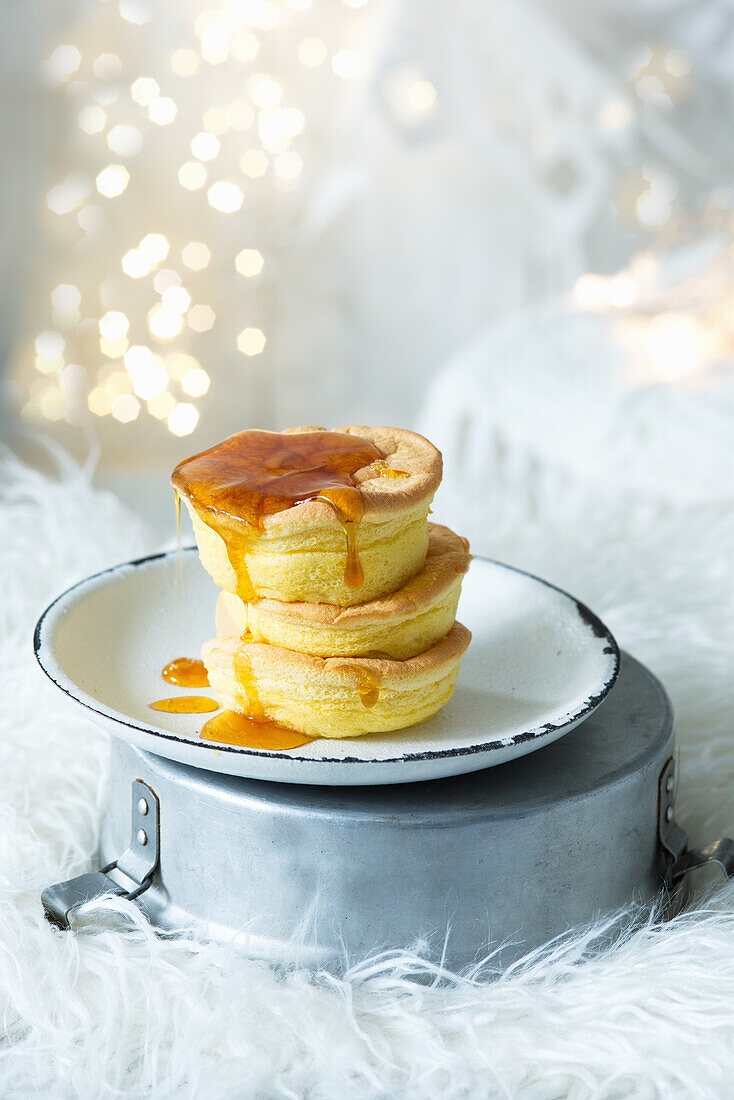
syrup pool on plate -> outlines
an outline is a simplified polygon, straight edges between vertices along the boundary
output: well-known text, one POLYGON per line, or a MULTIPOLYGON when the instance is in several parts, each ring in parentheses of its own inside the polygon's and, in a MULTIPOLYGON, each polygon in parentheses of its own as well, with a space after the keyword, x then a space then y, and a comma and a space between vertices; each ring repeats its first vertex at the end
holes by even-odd
POLYGON ((193 714, 211 712, 219 709, 220 705, 214 698, 199 696, 176 696, 158 700, 149 704, 150 709, 162 712, 181 714, 193 714))
POLYGON ((298 747, 311 742, 313 738, 292 730, 287 729, 267 720, 259 720, 237 712, 223 711, 207 721, 200 732, 203 740, 241 747, 271 751, 282 751, 298 747))
POLYGON ((164 667, 161 673, 163 679, 167 682, 181 687, 198 688, 209 686, 209 680, 207 671, 203 661, 199 659, 181 657, 173 660, 164 667))

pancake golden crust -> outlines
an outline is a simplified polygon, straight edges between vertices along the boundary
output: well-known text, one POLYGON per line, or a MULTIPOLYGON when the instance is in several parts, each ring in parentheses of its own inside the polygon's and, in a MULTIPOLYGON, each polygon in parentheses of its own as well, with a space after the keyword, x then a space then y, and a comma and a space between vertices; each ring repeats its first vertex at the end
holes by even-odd
MULTIPOLYGON (((408 509, 426 500, 430 503, 442 479, 442 457, 437 448, 421 435, 404 429, 385 427, 343 426, 331 429, 336 432, 352 435, 372 442, 383 455, 383 462, 363 467, 354 474, 354 480, 361 492, 366 519, 381 516, 389 517, 391 513, 408 509)), ((281 512, 265 517, 264 528, 286 528, 292 523, 309 525, 326 523, 331 526, 338 522, 331 507, 322 501, 307 501, 281 512)), ((326 429, 309 426, 288 429, 282 434, 292 434, 326 429)))
POLYGON ((422 570, 401 588, 387 596, 347 608, 332 605, 259 599, 246 605, 233 594, 224 593, 220 596, 217 611, 218 633, 242 633, 249 630, 257 640, 319 656, 363 656, 378 652, 396 659, 407 659, 431 647, 450 630, 455 618, 463 577, 471 560, 465 541, 447 528, 428 523, 428 553, 422 570), (229 625, 222 628, 219 624, 226 621, 229 625))
POLYGON ((214 691, 224 707, 266 719, 315 737, 343 738, 404 728, 427 718, 441 708, 452 694, 461 658, 472 638, 468 630, 457 622, 446 637, 422 654, 404 661, 344 657, 323 658, 229 636, 206 642, 201 652, 214 691), (365 684, 377 687, 377 698, 369 705, 365 705, 365 684))
POLYGON ((431 601, 458 576, 463 576, 468 569, 473 556, 467 550, 465 540, 444 526, 428 522, 428 548, 423 569, 401 588, 382 597, 349 607, 335 605, 298 602, 287 602, 265 599, 256 602, 257 608, 267 613, 332 626, 354 620, 395 618, 413 613, 431 601))

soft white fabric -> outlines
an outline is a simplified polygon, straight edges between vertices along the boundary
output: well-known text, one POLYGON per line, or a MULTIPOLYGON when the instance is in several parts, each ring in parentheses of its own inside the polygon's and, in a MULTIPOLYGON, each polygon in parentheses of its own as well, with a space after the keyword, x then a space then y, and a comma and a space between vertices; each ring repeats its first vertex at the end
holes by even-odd
MULTIPOLYGON (((107 908, 90 915, 78 935, 55 933, 41 918, 40 888, 91 865, 104 788, 105 736, 72 710, 35 667, 30 641, 36 615, 59 590, 87 573, 145 550, 143 535, 114 499, 92 490, 86 475, 65 464, 52 482, 7 458, 0 477, 0 658, 5 686, 0 718, 0 989, 0 1095, 6 1100, 114 1097, 308 1098, 312 1100, 418 1100, 499 1097, 714 1097, 730 1095, 734 1076, 734 888, 718 887, 677 921, 636 931, 615 949, 588 958, 583 934, 489 983, 472 976, 426 986, 405 979, 421 963, 409 956, 373 961, 343 980, 294 972, 281 975, 225 946, 156 937, 132 908, 126 926, 107 908)), ((563 480, 550 478, 541 501, 529 471, 514 477, 488 435, 483 461, 483 521, 470 517, 486 551, 533 567, 575 590, 605 616, 623 644, 663 676, 679 712, 682 765, 678 814, 697 841, 734 829, 734 694, 733 517, 712 505, 667 513, 644 501, 633 506, 564 491, 563 480)))

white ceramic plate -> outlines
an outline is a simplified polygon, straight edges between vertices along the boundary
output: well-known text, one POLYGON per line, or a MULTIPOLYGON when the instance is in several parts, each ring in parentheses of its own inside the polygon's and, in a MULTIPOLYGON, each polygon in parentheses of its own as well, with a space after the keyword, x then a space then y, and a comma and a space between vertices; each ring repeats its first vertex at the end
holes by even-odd
POLYGON ((201 768, 251 778, 321 785, 389 784, 439 778, 490 767, 534 751, 570 731, 599 705, 617 679, 619 650, 607 628, 590 611, 566 593, 526 573, 486 559, 475 559, 464 582, 458 618, 473 631, 473 640, 464 658, 455 694, 443 710, 428 721, 400 732, 342 740, 319 739, 293 750, 278 753, 211 744, 199 739, 199 729, 209 715, 176 715, 150 711, 148 703, 165 696, 187 692, 164 683, 159 672, 173 657, 198 655, 202 642, 213 635, 217 589, 201 566, 195 549, 186 549, 178 562, 176 551, 126 563, 86 579, 58 597, 37 623, 34 651, 44 672, 104 728, 147 751, 201 768))

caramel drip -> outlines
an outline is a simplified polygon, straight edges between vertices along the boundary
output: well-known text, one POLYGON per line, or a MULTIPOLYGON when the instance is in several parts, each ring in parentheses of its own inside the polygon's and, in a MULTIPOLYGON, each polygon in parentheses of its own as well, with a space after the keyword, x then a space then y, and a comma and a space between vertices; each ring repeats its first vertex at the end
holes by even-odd
POLYGON ((162 712, 187 714, 211 712, 219 709, 220 704, 211 698, 202 696, 177 696, 159 700, 148 705, 151 709, 162 712))
POLYGON ((373 707, 378 702, 382 683, 382 675, 374 670, 364 668, 360 668, 360 681, 358 689, 362 703, 365 708, 373 707))
POLYGON ((313 738, 265 720, 251 718, 241 713, 230 711, 224 711, 205 722, 200 734, 203 740, 242 747, 272 751, 282 751, 298 747, 311 742, 313 738))
POLYGON ((364 502, 354 477, 357 472, 378 462, 384 464, 381 453, 370 441, 345 433, 321 431, 285 434, 252 430, 238 433, 212 448, 183 461, 173 470, 172 481, 175 489, 190 503, 202 520, 224 540, 230 564, 237 578, 237 594, 246 603, 253 597, 253 588, 244 565, 248 540, 260 534, 266 517, 307 501, 320 500, 332 505, 346 536, 345 583, 350 587, 359 587, 364 579, 356 548, 357 528, 364 515, 364 502))
POLYGON ((396 478, 403 478, 408 477, 411 475, 406 471, 395 469, 387 465, 388 464, 382 460, 380 460, 373 464, 373 468, 379 477, 396 478))
POLYGON ((358 681, 357 688, 364 708, 372 708, 379 700, 383 677, 381 672, 375 669, 359 666, 342 664, 335 666, 336 669, 343 668, 358 672, 358 681))
POLYGON ((167 682, 178 686, 190 688, 198 688, 210 686, 207 670, 202 660, 182 657, 172 661, 164 667, 161 673, 163 679, 167 682))
POLYGON ((256 721, 265 721, 264 711, 258 695, 255 679, 247 656, 240 651, 234 654, 234 669, 237 682, 244 690, 247 698, 248 706, 248 717, 256 721))
POLYGON ((209 524, 223 539, 229 563, 236 577, 236 594, 243 603, 247 604, 256 595, 246 564, 246 557, 251 539, 259 534, 259 530, 253 531, 243 526, 239 530, 230 532, 229 536, 225 537, 213 524, 209 524))
POLYGON ((345 584, 351 588, 360 588, 364 581, 364 572, 358 555, 356 543, 357 522, 347 522, 340 520, 343 529, 346 537, 347 556, 344 576, 345 584))

